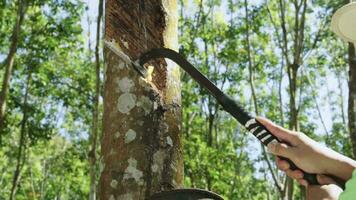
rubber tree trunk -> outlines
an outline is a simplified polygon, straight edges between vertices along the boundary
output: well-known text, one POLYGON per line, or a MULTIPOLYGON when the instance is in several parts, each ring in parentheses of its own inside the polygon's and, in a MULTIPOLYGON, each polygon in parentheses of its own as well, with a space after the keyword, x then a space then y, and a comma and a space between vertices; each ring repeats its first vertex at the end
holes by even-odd
MULTIPOLYGON (((180 79, 179 68, 171 62, 163 59, 155 61, 153 74, 146 79, 141 78, 131 65, 125 63, 113 52, 109 48, 105 48, 104 92, 103 135, 101 147, 99 194, 100 199, 115 199, 142 200, 159 191, 182 187, 183 181, 183 158, 180 134, 181 124, 181 112, 180 79)), ((178 44, 177 34, 178 26, 177 0, 134 0, 130 1, 120 0, 107 0, 105 7, 105 40, 129 56, 132 60, 136 60, 141 54, 153 48, 162 47, 168 47, 177 50, 178 44)))
POLYGON ((4 76, 0 93, 0 144, 2 141, 2 137, 4 125, 6 106, 6 100, 8 95, 9 85, 10 82, 13 69, 14 62, 15 56, 17 49, 21 27, 25 17, 26 9, 26 0, 18 0, 18 7, 15 25, 14 25, 12 34, 11 38, 11 42, 8 55, 7 56, 5 60, 5 69, 4 76))
POLYGON ((354 159, 356 156, 356 58, 355 45, 350 43, 349 44, 349 51, 348 49, 349 55, 349 94, 348 107, 348 111, 349 131, 352 144, 354 159))

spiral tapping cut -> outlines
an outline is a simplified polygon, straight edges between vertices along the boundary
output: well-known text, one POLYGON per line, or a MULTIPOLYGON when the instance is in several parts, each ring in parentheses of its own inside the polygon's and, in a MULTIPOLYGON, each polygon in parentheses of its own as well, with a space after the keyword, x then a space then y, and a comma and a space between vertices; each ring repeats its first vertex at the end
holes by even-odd
POLYGON ((146 78, 148 75, 147 70, 137 62, 133 62, 128 55, 125 54, 115 42, 104 41, 104 45, 109 49, 115 54, 121 58, 124 62, 128 64, 132 64, 135 70, 144 78, 146 78))

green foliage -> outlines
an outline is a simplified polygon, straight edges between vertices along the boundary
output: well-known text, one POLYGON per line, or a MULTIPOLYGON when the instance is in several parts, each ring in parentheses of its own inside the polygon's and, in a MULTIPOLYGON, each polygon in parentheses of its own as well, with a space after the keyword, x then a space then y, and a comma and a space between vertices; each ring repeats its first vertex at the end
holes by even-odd
MULTIPOLYGON (((286 63, 280 49, 280 43, 282 31, 280 27, 281 22, 278 5, 278 1, 258 2, 248 2, 247 8, 249 14, 246 19, 244 1, 198 1, 190 4, 185 2, 181 12, 180 26, 181 34, 180 41, 181 49, 191 62, 220 87, 238 100, 251 111, 258 110, 259 114, 267 117, 287 127, 290 123, 289 90, 286 63), (254 89, 257 96, 256 109, 254 105, 250 84, 249 73, 253 76, 254 89), (249 72, 249 62, 252 62, 252 71, 249 72), (249 41, 246 35, 249 28, 249 41)), ((219 193, 228 199, 279 199, 280 195, 274 182, 256 141, 246 139, 247 135, 241 127, 217 106, 215 100, 212 98, 187 76, 183 75, 183 92, 184 124, 185 173, 186 186, 191 187, 205 188, 219 193), (256 148, 251 153, 250 148, 256 148)), ((304 44, 302 51, 303 59, 297 82, 297 101, 299 125, 301 131, 313 138, 347 155, 351 153, 346 124, 341 122, 340 105, 342 101, 345 105, 345 99, 340 99, 340 94, 323 92, 329 79, 339 79, 345 84, 345 76, 341 76, 347 65, 345 61, 345 47, 335 40, 329 29, 331 15, 337 6, 330 2, 315 1, 308 4, 304 44), (332 125, 326 125, 327 133, 321 124, 330 119, 332 125), (337 99, 335 103, 329 102, 325 95, 337 99), (333 107, 332 113, 326 110, 329 105, 333 107), (318 114, 317 106, 320 110, 321 118, 318 114), (342 52, 336 53, 335 48, 342 52)), ((295 18, 292 1, 284 1, 286 5, 287 45, 292 51, 288 58, 293 59, 293 45, 295 18)), ((300 199, 299 187, 295 186, 294 198, 300 199)), ((284 182, 284 175, 279 175, 280 183, 284 182)))
MULTIPOLYGON (((34 0, 30 2, 20 36, 14 71, 10 87, 6 117, 6 129, 0 149, 0 199, 5 199, 9 197, 16 165, 21 131, 25 132, 24 152, 22 157, 21 174, 15 199, 86 199, 89 192, 88 158, 89 140, 95 83, 95 73, 91 50, 83 46, 89 38, 84 33, 81 20, 85 18, 84 10, 85 4, 80 0, 34 0), (21 123, 25 119, 25 129, 21 130, 21 123), (26 90, 29 94, 26 102, 25 97, 26 90)), ((277 123, 287 127, 291 120, 289 99, 290 98, 285 58, 281 52, 280 40, 282 32, 278 1, 247 1, 227 0, 180 0, 180 17, 179 21, 180 51, 198 68, 216 84, 252 112, 256 112, 273 120, 277 123), (257 97, 255 106, 252 95, 251 80, 257 97), (245 16, 245 5, 249 14, 245 16)), ((183 86, 182 91, 185 187, 203 188, 219 193, 227 199, 281 199, 280 195, 262 153, 259 143, 220 107, 212 97, 187 75, 183 74, 182 78, 183 86)), ((308 2, 302 63, 299 71, 297 83, 298 88, 297 101, 300 131, 346 155, 352 155, 346 123, 346 56, 345 45, 334 37, 330 29, 330 17, 334 10, 342 5, 342 1, 317 0, 308 2), (326 124, 325 131, 322 122, 326 124)), ((17 0, 0 0, 0 60, 2 61, 8 52, 14 23, 16 19, 17 0)), ((286 16, 288 48, 293 49, 295 18, 292 1, 286 0, 286 16)), ((285 176, 281 173, 276 173, 277 178, 282 184, 285 176)), ((294 199, 300 198, 300 192, 295 192, 294 199)), ((0 68, 2 77, 4 69, 2 64, 0 68)), ((272 170, 276 172, 276 168, 272 162, 272 170)), ((273 158, 267 155, 271 162, 273 158)))
MULTIPOLYGON (((83 4, 80 0, 72 1, 62 1, 42 0, 40 1, 31 1, 28 7, 20 38, 13 76, 10 85, 10 89, 6 119, 6 132, 0 152, 2 174, 0 185, 0 199, 8 198, 12 184, 13 175, 17 162, 17 152, 21 130, 20 125, 25 119, 25 139, 23 154, 20 158, 21 164, 21 175, 15 199, 80 199, 89 193, 89 184, 87 154, 88 145, 87 136, 90 125, 90 118, 95 75, 92 61, 87 59, 85 55, 81 23, 83 4), (28 99, 24 101, 26 91, 28 91, 28 99)), ((2 19, 0 27, 6 34, 0 36, 8 39, 0 41, 9 41, 15 17, 16 4, 14 0, 8 7, 1 7, 0 15, 10 14, 2 19)), ((2 47, 9 46, 9 43, 2 43, 2 47)), ((0 52, 6 54, 7 49, 0 52)))

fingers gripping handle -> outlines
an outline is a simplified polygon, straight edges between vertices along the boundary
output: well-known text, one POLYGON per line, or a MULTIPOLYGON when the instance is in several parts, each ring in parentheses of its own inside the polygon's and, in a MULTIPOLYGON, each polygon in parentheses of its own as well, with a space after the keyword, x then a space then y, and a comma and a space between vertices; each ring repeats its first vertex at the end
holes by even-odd
POLYGON ((279 157, 283 160, 287 161, 289 163, 290 167, 290 169, 294 171, 294 170, 298 170, 302 171, 304 175, 303 178, 304 179, 308 182, 309 185, 319 185, 316 175, 317 174, 311 174, 304 171, 300 169, 290 160, 287 158, 281 157, 279 157))
MULTIPOLYGON (((216 97, 225 110, 228 112, 237 120, 242 124, 256 137, 266 146, 270 143, 273 142, 278 142, 278 143, 282 142, 269 131, 260 123, 241 107, 240 107, 238 103, 228 96, 224 94, 217 96, 216 97)), ((318 185, 318 182, 315 174, 312 174, 305 172, 297 167, 292 161, 286 158, 282 158, 282 159, 287 161, 290 165, 290 169, 294 170, 298 169, 303 172, 304 176, 303 178, 311 185, 318 185)))
MULTIPOLYGON (((272 134, 260 123, 255 119, 254 118, 246 122, 245 127, 256 137, 266 146, 272 142, 276 142, 280 143, 280 140, 272 134)), ((287 158, 282 157, 280 158, 286 161, 290 164, 290 169, 293 170, 298 170, 302 171, 304 175, 303 179, 304 179, 311 185, 319 185, 318 181, 317 180, 316 174, 312 174, 305 172, 297 167, 292 161, 287 158)))

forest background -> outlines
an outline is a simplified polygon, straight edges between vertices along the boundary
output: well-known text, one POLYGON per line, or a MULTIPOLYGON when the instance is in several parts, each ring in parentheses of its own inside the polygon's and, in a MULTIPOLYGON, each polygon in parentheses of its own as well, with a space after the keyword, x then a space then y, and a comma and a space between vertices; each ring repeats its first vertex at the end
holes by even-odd
MULTIPOLYGON (((92 198, 100 171, 100 152, 103 68, 102 43, 103 28, 98 22, 99 1, 65 0, 0 0, 0 73, 2 85, 0 100, 0 199, 83 199, 92 198), (91 159, 91 155, 96 155, 96 159, 91 159), (98 135, 94 137, 96 128, 98 135)), ((296 129, 343 154, 353 157, 351 132, 348 118, 356 113, 348 108, 349 84, 349 55, 353 45, 340 40, 330 30, 331 15, 348 1, 304 0, 179 0, 179 50, 197 67, 220 87, 257 115, 264 116, 283 126, 296 129)), ((272 156, 267 154, 260 144, 219 107, 216 101, 187 76, 182 74, 182 89, 185 186, 210 190, 220 194, 227 199, 301 199, 303 191, 276 169, 272 156)))

